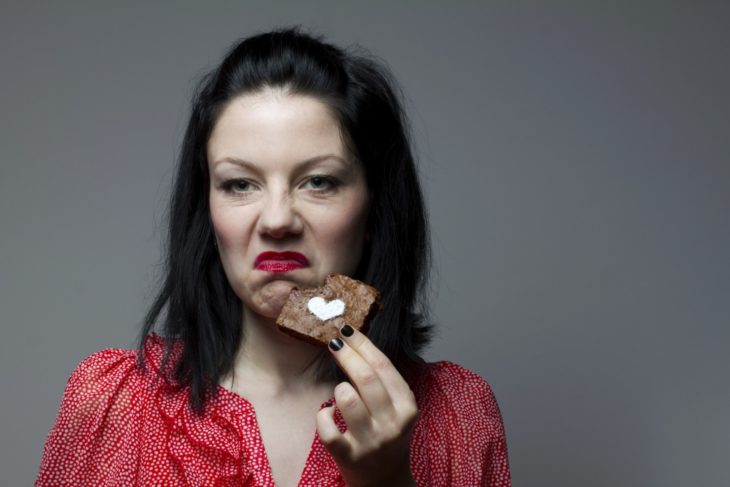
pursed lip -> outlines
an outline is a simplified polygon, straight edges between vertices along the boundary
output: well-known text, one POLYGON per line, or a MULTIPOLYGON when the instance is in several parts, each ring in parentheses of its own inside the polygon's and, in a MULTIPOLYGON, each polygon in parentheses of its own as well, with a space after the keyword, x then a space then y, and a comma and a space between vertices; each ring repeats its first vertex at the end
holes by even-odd
POLYGON ((303 268, 309 266, 309 262, 305 255, 298 252, 290 251, 279 252, 269 251, 265 251, 258 255, 255 260, 254 265, 255 269, 271 272, 286 272, 292 270, 303 268))

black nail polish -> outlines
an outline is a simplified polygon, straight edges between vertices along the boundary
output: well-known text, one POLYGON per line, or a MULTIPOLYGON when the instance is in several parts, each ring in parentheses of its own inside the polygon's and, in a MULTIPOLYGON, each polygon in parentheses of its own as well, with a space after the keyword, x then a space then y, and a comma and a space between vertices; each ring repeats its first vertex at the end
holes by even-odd
POLYGON ((340 330, 340 332, 343 336, 348 337, 352 336, 354 332, 353 328, 349 325, 345 324, 340 330))
POLYGON ((329 342, 329 346, 333 351, 337 351, 340 350, 343 346, 343 342, 338 338, 334 338, 329 342))

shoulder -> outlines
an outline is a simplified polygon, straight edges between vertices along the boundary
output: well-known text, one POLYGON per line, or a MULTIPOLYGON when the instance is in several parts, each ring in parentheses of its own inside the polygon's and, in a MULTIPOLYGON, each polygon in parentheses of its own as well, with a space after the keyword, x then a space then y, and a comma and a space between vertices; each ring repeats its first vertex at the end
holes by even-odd
POLYGON ((491 389, 487 382, 479 375, 460 365, 449 361, 437 361, 439 362, 424 363, 420 371, 420 375, 424 380, 423 385, 433 387, 438 387, 444 390, 444 392, 451 392, 458 393, 465 386, 471 386, 491 391, 491 389))
POLYGON ((504 435, 501 414, 497 401, 490 385, 479 375, 455 363, 447 361, 424 364, 415 385, 414 392, 421 407, 426 413, 433 409, 446 409, 453 414, 457 413, 464 417, 478 416, 486 418, 489 422, 487 425, 494 435, 504 435))
POLYGON ((117 396, 123 391, 148 386, 156 377, 160 369, 165 347, 163 339, 156 335, 151 335, 145 341, 144 349, 142 354, 137 350, 114 348, 103 349, 84 358, 75 368, 68 379, 64 393, 64 402, 71 400, 75 402, 97 402, 117 396))
POLYGON ((429 479, 430 485, 458 486, 475 485, 506 486, 510 485, 505 431, 499 406, 491 387, 481 376, 453 362, 442 361, 422 365, 411 381, 411 385, 418 404, 419 416, 413 432, 412 445, 412 468, 417 479, 429 479))
POLYGON ((113 348, 108 348, 96 352, 88 356, 79 362, 72 372, 67 382, 66 389, 66 393, 82 390, 88 387, 90 382, 104 381, 107 382, 124 375, 135 365, 137 355, 134 350, 130 350, 113 348))
POLYGON ((146 360, 138 361, 140 354, 137 350, 112 348, 101 350, 83 359, 75 368, 68 379, 56 420, 45 443, 37 484, 43 485, 52 484, 60 477, 90 483, 100 471, 100 464, 119 457, 122 450, 133 443, 133 439, 138 437, 148 410, 162 385, 156 372, 164 347, 162 341, 154 336, 146 340, 143 355, 146 360), (143 361, 147 368, 141 367, 143 361))
POLYGON ((139 367, 137 351, 117 348, 107 348, 94 353, 85 358, 75 367, 67 381, 55 425, 49 437, 49 443, 56 437, 62 437, 68 440, 75 439, 98 428, 99 424, 109 413, 132 407, 134 397, 138 398, 145 389, 146 376, 139 367))
POLYGON ((119 386, 124 383, 129 384, 128 379, 136 374, 136 354, 133 350, 115 349, 109 348, 97 352, 83 359, 74 369, 67 382, 62 401, 62 412, 69 413, 77 412, 81 414, 91 412, 99 406, 106 403, 119 393, 119 386))
POLYGON ((179 352, 179 347, 176 342, 167 340, 155 334, 146 337, 142 351, 117 348, 103 349, 83 359, 72 372, 67 382, 62 401, 60 414, 89 414, 101 410, 105 412, 110 408, 128 408, 142 405, 141 400, 153 393, 164 384, 166 375, 162 374, 162 370, 169 371, 179 352), (170 357, 166 362, 165 357, 169 351, 170 357))

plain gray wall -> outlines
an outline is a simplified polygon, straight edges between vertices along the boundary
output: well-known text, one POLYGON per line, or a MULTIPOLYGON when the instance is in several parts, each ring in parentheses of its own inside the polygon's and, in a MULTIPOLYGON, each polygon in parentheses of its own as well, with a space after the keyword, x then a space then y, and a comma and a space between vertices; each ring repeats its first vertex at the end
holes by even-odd
POLYGON ((44 440, 53 422, 65 383, 76 362, 103 347, 132 347, 138 324, 155 288, 167 193, 194 83, 237 38, 276 26, 302 24, 343 45, 360 43, 388 62, 405 90, 432 220, 435 261, 433 309, 441 331, 426 356, 431 360, 447 358, 474 369, 491 383, 503 411, 515 486, 631 486, 730 485, 730 385, 730 229, 729 14, 728 2, 679 2, 387 2, 83 2, 3 2, 0 18, 0 158, 0 285, 2 421, 1 485, 28 485, 35 476, 44 440))

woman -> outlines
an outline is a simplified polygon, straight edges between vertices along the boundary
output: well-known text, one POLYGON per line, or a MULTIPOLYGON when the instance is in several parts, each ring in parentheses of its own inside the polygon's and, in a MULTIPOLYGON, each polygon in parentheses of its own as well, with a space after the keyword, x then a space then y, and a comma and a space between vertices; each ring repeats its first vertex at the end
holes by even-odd
POLYGON ((296 30, 282 30, 252 37, 236 45, 200 85, 185 136, 171 202, 166 279, 143 327, 138 351, 104 350, 82 361, 69 379, 58 417, 45 446, 37 485, 374 485, 502 486, 510 484, 504 431, 498 406, 488 385, 478 376, 450 362, 426 364, 417 355, 430 338, 419 299, 424 286, 428 246, 424 207, 400 104, 386 70, 372 60, 342 50, 296 30), (274 322, 291 288, 319 286, 330 271, 361 279, 381 291, 383 308, 365 335, 345 325, 326 351, 278 332, 274 322), (161 321, 162 336, 152 332, 156 321, 161 321))

